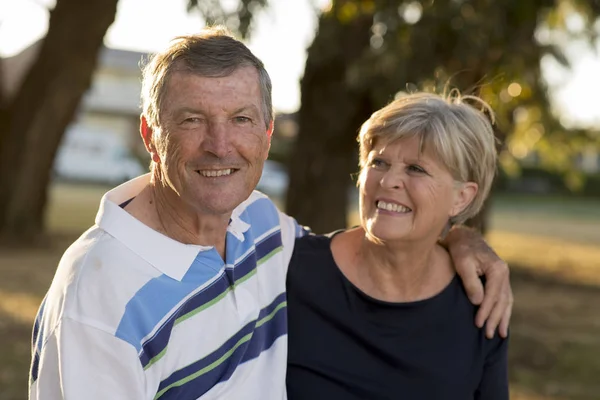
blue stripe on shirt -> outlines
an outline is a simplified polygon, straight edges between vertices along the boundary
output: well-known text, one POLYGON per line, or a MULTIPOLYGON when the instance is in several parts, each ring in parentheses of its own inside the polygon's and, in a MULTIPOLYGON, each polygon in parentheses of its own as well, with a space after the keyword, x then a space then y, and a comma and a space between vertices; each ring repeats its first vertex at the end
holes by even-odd
POLYGON ((32 336, 32 346, 33 360, 31 365, 30 376, 31 381, 30 384, 36 381, 38 376, 39 362, 39 355, 41 351, 44 340, 43 332, 40 331, 42 324, 43 315, 47 297, 47 293, 41 304, 35 319, 32 336))
POLYGON ((245 326, 215 351, 202 359, 177 371, 161 382, 155 399, 161 398, 163 399, 194 400, 203 395, 220 382, 226 381, 232 376, 238 365, 256 358, 264 351, 270 348, 277 339, 286 333, 287 329, 286 300, 285 293, 280 293, 270 305, 261 310, 257 319, 245 326))
POLYGON ((220 273, 219 266, 223 264, 220 256, 214 248, 210 250, 200 252, 181 281, 173 279, 164 274, 152 279, 141 288, 126 305, 124 314, 114 335, 126 341, 135 347, 139 352, 142 346, 142 342, 165 316, 172 312, 173 308, 186 297, 220 273))
POLYGON ((238 262, 234 269, 236 280, 238 280, 250 273, 256 266, 258 261, 259 261, 273 251, 281 247, 282 243, 281 233, 278 229, 270 235, 264 238, 261 242, 257 244, 255 250, 251 252, 243 259, 238 262))
MULTIPOLYGON (((193 292, 220 273, 224 262, 214 248, 199 253, 186 274, 180 282, 163 275, 152 279, 141 288, 128 303, 115 335, 134 346, 140 354, 140 358, 144 366, 164 350, 170 336, 170 332, 177 318, 186 313, 183 309, 185 305, 174 312, 174 307, 193 292), (157 329, 157 325, 170 313, 173 314, 157 329), (156 331, 151 338, 144 340, 155 328, 156 331)), ((226 260, 233 262, 255 246, 254 240, 280 224, 278 210, 268 198, 259 198, 247 206, 239 217, 246 223, 252 222, 251 227, 244 234, 244 241, 239 241, 232 233, 227 232, 226 260)), ((256 269, 257 254, 253 251, 243 260, 250 260, 237 271, 237 265, 232 272, 228 269, 226 276, 229 286, 256 269)), ((199 292, 193 296, 198 298, 193 304, 201 303, 196 308, 225 292, 224 282, 219 282, 214 289, 199 292)), ((275 244, 281 245, 280 231, 278 230, 262 240, 263 245, 256 244, 262 254, 267 254, 276 249, 275 244)))
MULTIPOLYGON (((239 216, 241 220, 251 225, 249 230, 245 233, 246 238, 247 240, 249 235, 253 239, 259 238, 268 231, 280 225, 279 214, 277 209, 270 199, 266 198, 260 198, 246 207, 246 208, 239 216)), ((253 243, 248 243, 244 250, 248 250, 253 243)), ((240 251, 238 255, 239 256, 243 255, 244 251, 240 251)))
MULTIPOLYGON (((190 313, 196 313, 203 310, 205 305, 209 304, 220 297, 224 297, 231 287, 231 283, 227 276, 223 275, 208 287, 189 298, 157 331, 153 336, 143 344, 140 359, 143 367, 147 368, 149 364, 157 361, 157 356, 161 356, 168 344, 172 329, 179 319, 186 319, 190 313)), ((263 239, 249 255, 234 269, 238 281, 256 270, 257 263, 264 257, 281 247, 281 236, 280 231, 275 231, 273 234, 263 239)))
POLYGON ((143 368, 147 368, 151 362, 156 362, 155 358, 160 355, 167 346, 171 335, 172 330, 176 323, 178 318, 186 314, 195 308, 199 307, 222 294, 226 292, 230 287, 229 282, 223 273, 218 279, 214 281, 208 286, 185 302, 176 312, 172 314, 169 318, 157 331, 157 332, 142 345, 142 350, 139 357, 142 364, 143 368))

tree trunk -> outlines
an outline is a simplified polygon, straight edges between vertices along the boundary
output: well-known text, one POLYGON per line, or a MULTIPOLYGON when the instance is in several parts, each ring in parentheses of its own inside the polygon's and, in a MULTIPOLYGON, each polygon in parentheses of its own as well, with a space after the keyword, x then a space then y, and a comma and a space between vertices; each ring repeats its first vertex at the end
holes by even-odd
MULTIPOLYGON (((4 76, 3 72, 4 64, 0 61, 0 153, 1 155, 2 142, 7 129, 8 123, 8 98, 4 84, 4 76)), ((4 190, 0 188, 0 197, 1 197, 4 190)))
POLYGON ((348 68, 369 46, 369 30, 372 23, 372 15, 363 15, 345 24, 340 23, 333 12, 320 16, 318 32, 309 49, 304 75, 301 84, 301 107, 299 111, 299 132, 289 164, 290 180, 285 210, 297 219, 299 223, 309 226, 316 234, 346 227, 349 189, 352 183, 351 174, 358 170, 356 136, 361 123, 367 119, 372 111, 367 93, 353 89, 348 77, 348 68))
POLYGON ((49 182, 54 158, 65 129, 73 117, 79 103, 89 86, 106 30, 114 20, 118 0, 58 0, 54 9, 51 13, 48 33, 42 44, 38 57, 24 79, 23 84, 8 106, 8 119, 2 129, 0 137, 0 226, 0 236, 25 239, 41 232, 49 182))
POLYGON ((464 224, 477 230, 482 234, 486 234, 489 230, 490 214, 491 208, 492 198, 491 196, 487 198, 478 214, 464 222, 466 223, 464 224))
MULTIPOLYGON (((466 221, 465 220, 465 225, 469 226, 476 229, 484 235, 488 233, 490 228, 491 210, 492 210, 493 200, 495 194, 497 190, 497 179, 494 179, 489 195, 478 214, 466 221)), ((501 129, 496 123, 493 127, 495 136, 498 140, 496 143, 496 150, 498 154, 501 154, 506 145, 506 139, 507 135, 505 130, 501 129)), ((513 117, 513 113, 512 111, 508 113, 510 116, 510 125, 514 124, 513 117)), ((498 162, 498 172, 501 167, 498 162)))

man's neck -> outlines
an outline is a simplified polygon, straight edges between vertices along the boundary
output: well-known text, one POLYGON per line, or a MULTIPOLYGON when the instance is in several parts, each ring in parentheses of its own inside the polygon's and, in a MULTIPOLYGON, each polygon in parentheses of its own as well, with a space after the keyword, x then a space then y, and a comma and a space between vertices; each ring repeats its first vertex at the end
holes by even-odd
POLYGON ((186 204, 170 187, 157 183, 151 182, 125 207, 126 211, 146 225, 172 239, 185 244, 208 246, 214 246, 224 260, 225 258, 225 243, 227 228, 229 223, 230 215, 219 215, 203 214, 186 204))

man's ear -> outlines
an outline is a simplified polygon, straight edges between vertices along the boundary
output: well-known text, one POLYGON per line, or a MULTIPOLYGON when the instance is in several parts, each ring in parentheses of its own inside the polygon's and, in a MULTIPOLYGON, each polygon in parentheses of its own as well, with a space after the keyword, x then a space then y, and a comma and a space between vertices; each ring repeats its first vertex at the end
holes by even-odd
POLYGON ((155 162, 159 162, 160 158, 154 143, 153 140, 153 130, 149 126, 146 118, 142 114, 140 122, 140 133, 144 143, 146 149, 150 155, 152 160, 155 162))
POLYGON ((455 189, 454 203, 450 213, 450 217, 453 217, 459 214, 469 206, 475 197, 478 191, 478 185, 473 182, 466 182, 458 184, 461 185, 455 189))
POLYGON ((265 157, 265 161, 268 157, 268 154, 270 149, 272 136, 274 129, 274 120, 271 120, 268 128, 266 132, 267 136, 268 145, 266 153, 264 159, 265 157))
POLYGON ((274 129, 274 120, 271 120, 269 124, 269 126, 267 130, 267 135, 269 139, 269 143, 270 142, 274 129))

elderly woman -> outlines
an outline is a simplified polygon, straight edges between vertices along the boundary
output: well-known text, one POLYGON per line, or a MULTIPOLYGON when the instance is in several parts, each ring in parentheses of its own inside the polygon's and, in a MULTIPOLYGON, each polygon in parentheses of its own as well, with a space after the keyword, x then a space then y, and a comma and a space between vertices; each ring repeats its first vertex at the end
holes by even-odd
POLYGON ((495 141, 491 125, 484 114, 464 101, 477 102, 489 110, 487 105, 475 97, 454 95, 448 98, 430 94, 412 94, 397 100, 373 114, 360 131, 360 226, 353 229, 298 239, 288 275, 289 351, 287 382, 289 399, 461 399, 508 399, 507 341, 497 335, 491 340, 473 322, 477 309, 469 300, 447 252, 438 241, 451 224, 461 223, 478 212, 489 192, 496 166, 495 141))

